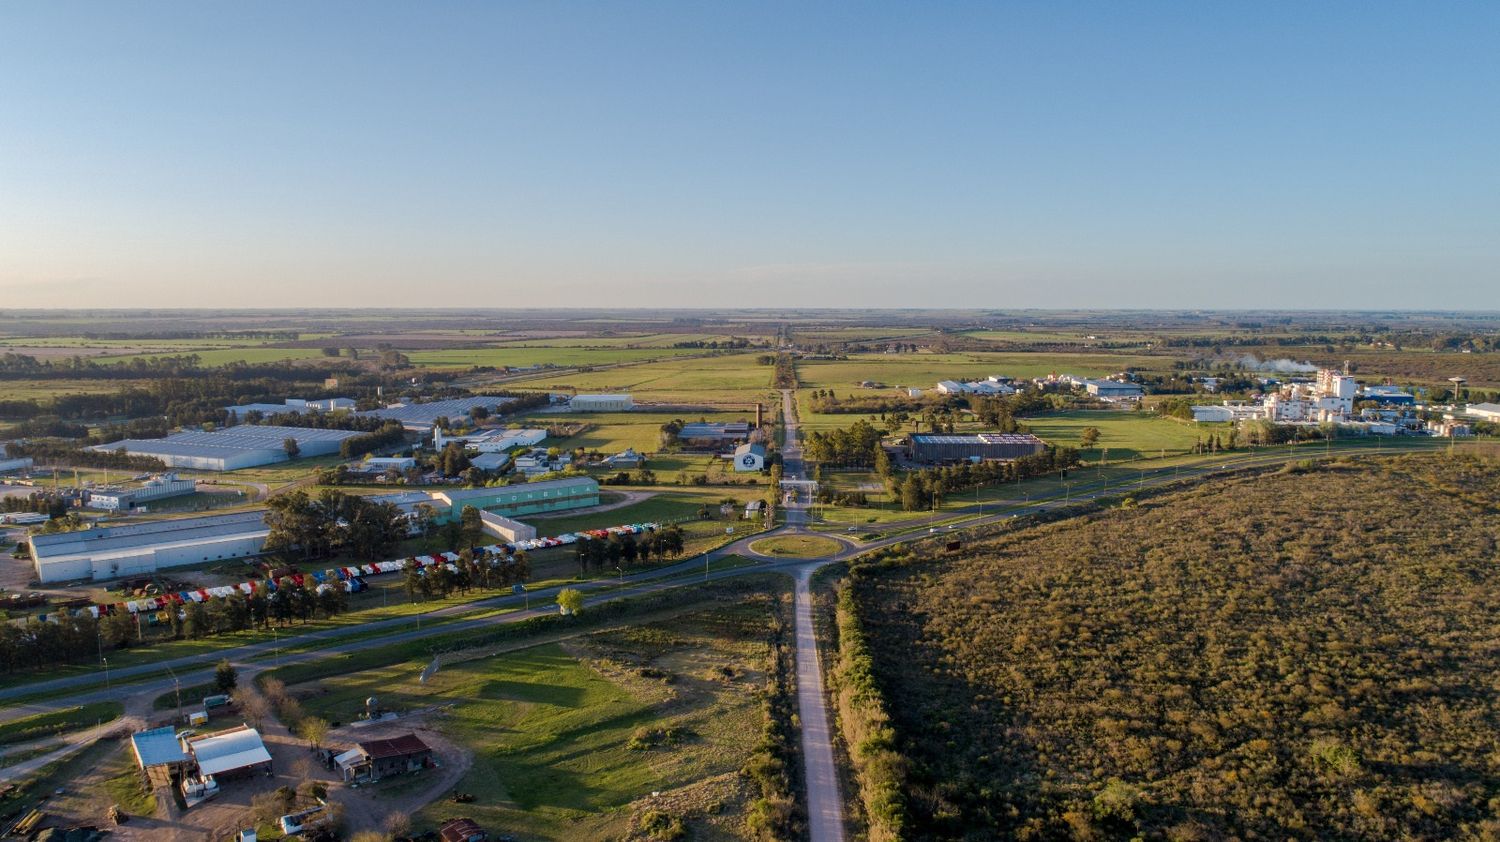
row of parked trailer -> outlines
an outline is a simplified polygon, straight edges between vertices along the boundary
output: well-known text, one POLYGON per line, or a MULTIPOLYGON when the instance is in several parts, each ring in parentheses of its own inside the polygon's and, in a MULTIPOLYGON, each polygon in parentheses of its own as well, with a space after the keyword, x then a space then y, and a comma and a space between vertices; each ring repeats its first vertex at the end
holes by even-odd
MULTIPOLYGON (((423 572, 438 565, 444 565, 456 573, 459 553, 450 551, 430 555, 358 565, 344 566, 309 573, 293 572, 282 578, 288 579, 297 587, 305 587, 309 581, 315 583, 319 592, 339 585, 352 594, 367 589, 366 577, 403 571, 409 562, 415 562, 423 572)), ((158 612, 170 606, 204 602, 215 597, 226 598, 235 594, 251 595, 260 583, 247 581, 238 584, 166 593, 162 595, 112 604, 98 604, 79 609, 95 617, 124 611, 132 614, 158 612)), ((592 540, 607 540, 617 535, 639 535, 655 531, 660 526, 655 523, 638 523, 507 543, 495 544, 477 548, 503 560, 510 560, 517 551, 532 551, 592 540)), ((273 591, 279 587, 278 581, 268 578, 264 583, 273 591)))

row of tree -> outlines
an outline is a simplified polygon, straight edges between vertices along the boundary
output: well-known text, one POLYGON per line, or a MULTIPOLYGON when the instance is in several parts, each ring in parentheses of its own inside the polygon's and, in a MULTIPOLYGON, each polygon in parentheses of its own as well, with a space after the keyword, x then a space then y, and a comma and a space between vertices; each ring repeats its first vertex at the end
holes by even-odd
POLYGON ((901 478, 894 475, 887 478, 888 486, 905 511, 918 511, 939 506, 950 493, 1057 473, 1065 475, 1067 470, 1079 464, 1078 453, 1074 448, 1049 446, 1044 452, 1010 461, 989 461, 907 471, 901 478))
POLYGON ((315 497, 301 490, 271 497, 264 518, 270 530, 266 543, 267 551, 299 556, 308 560, 328 557, 336 547, 346 547, 357 559, 378 560, 388 557, 409 532, 410 523, 403 512, 394 504, 374 501, 358 495, 348 495, 333 489, 324 489, 315 497))
POLYGON ((575 546, 575 555, 581 575, 591 570, 600 571, 615 567, 626 567, 639 563, 648 563, 654 555, 659 561, 681 555, 685 546, 684 532, 675 523, 640 535, 624 534, 612 534, 609 539, 580 541, 575 546))

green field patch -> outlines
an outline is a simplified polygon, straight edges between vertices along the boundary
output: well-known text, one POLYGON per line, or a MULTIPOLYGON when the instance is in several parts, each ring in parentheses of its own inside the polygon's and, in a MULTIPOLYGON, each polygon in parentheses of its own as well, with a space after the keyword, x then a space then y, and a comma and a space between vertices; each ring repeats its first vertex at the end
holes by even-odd
POLYGON ((1083 431, 1091 427, 1099 430, 1099 437, 1092 450, 1080 450, 1081 456, 1086 461, 1098 460, 1107 448, 1109 461, 1142 457, 1161 457, 1163 450, 1168 455, 1190 452, 1196 443, 1216 433, 1227 436, 1229 424, 1200 424, 1161 417, 1151 413, 1111 410, 1076 410, 1065 412, 1026 417, 1018 420, 1034 434, 1051 444, 1081 448, 1083 431))
POLYGON ((754 541, 750 546, 750 550, 763 555, 780 556, 791 558, 822 558, 837 554, 844 547, 839 542, 826 537, 811 535, 783 535, 754 541))
POLYGON ((751 352, 685 359, 666 360, 593 372, 559 374, 543 372, 508 384, 518 388, 573 390, 581 392, 629 392, 638 401, 699 405, 747 404, 772 400, 779 396, 771 387, 772 367, 757 363, 758 354, 751 352))
POLYGON ((91 727, 117 718, 124 712, 120 702, 96 702, 61 710, 31 715, 0 724, 0 745, 13 745, 91 727))

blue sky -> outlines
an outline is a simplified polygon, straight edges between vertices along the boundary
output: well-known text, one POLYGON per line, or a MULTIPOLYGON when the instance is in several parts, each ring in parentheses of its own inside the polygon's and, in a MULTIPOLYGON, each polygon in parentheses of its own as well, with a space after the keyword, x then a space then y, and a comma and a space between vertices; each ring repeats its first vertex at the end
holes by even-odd
POLYGON ((440 3, 38 3, 0 3, 0 307, 386 305, 821 306, 1499 308, 1500 280, 1500 3, 440 3))

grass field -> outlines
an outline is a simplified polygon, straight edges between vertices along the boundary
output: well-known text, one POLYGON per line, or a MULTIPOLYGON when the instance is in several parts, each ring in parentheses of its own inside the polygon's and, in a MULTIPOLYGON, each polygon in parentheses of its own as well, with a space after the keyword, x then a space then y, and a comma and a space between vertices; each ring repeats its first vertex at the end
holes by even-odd
MULTIPOLYGON (((765 340, 766 336, 752 332, 733 335, 702 333, 662 333, 594 336, 588 337, 560 337, 545 339, 519 339, 502 342, 505 347, 599 348, 669 348, 678 343, 700 341, 707 342, 711 341, 726 342, 736 338, 758 341, 765 340)), ((704 349, 685 349, 700 352, 704 349)))
POLYGON ((121 715, 124 707, 118 702, 97 702, 56 711, 32 715, 0 724, 0 745, 12 745, 94 726, 99 723, 111 721, 121 715))
POLYGON ((593 428, 573 436, 548 441, 565 449, 582 448, 611 455, 630 447, 642 453, 656 452, 661 445, 660 426, 676 419, 687 421, 754 421, 754 411, 735 412, 654 412, 642 411, 618 413, 539 413, 528 417, 522 422, 540 426, 558 423, 587 423, 593 428))
POLYGON ((825 537, 810 535, 784 535, 753 542, 750 548, 758 553, 796 558, 821 558, 836 554, 843 547, 838 542, 825 537))
POLYGON ((757 364, 755 353, 737 353, 702 358, 666 360, 645 364, 625 366, 604 371, 561 375, 545 373, 509 383, 517 388, 554 389, 576 389, 582 392, 630 392, 637 401, 696 404, 744 404, 773 399, 777 392, 771 387, 773 367, 757 364))
MULTIPOLYGON (((473 764, 457 788, 477 797, 462 810, 492 832, 524 832, 527 839, 623 838, 630 823, 647 805, 686 805, 674 811, 694 826, 695 838, 728 839, 743 821, 744 798, 736 780, 760 725, 758 693, 767 654, 766 640, 773 613, 784 611, 785 587, 778 585, 713 608, 494 656, 447 664, 423 687, 414 681, 424 658, 321 680, 305 702, 308 712, 344 722, 359 714, 366 696, 377 695, 384 707, 396 710, 449 702, 456 707, 439 724, 445 733, 473 753, 473 764)), ((415 816, 418 827, 429 826, 454 813, 451 805, 438 801, 415 816)))
POLYGON ((432 367, 469 367, 476 366, 511 367, 552 364, 560 367, 599 366, 705 353, 699 349, 678 349, 657 347, 639 348, 618 347, 610 348, 592 348, 557 345, 516 345, 510 346, 461 349, 414 350, 406 353, 414 365, 432 367))
POLYGON ((323 358, 319 348, 278 348, 254 347, 199 349, 190 347, 185 347, 179 351, 110 355, 95 357, 95 362, 108 363, 160 356, 194 353, 199 356, 201 366, 221 366, 232 362, 267 363, 293 360, 323 358))
POLYGON ((1148 413, 1110 410, 1080 410, 1028 417, 1018 420, 1034 434, 1051 444, 1080 448, 1080 438, 1085 428, 1094 427, 1101 433, 1093 450, 1079 451, 1085 462, 1099 459, 1107 448, 1109 461, 1160 456, 1164 449, 1168 454, 1187 452, 1200 440, 1216 433, 1227 435, 1230 424, 1200 424, 1175 420, 1148 413))

